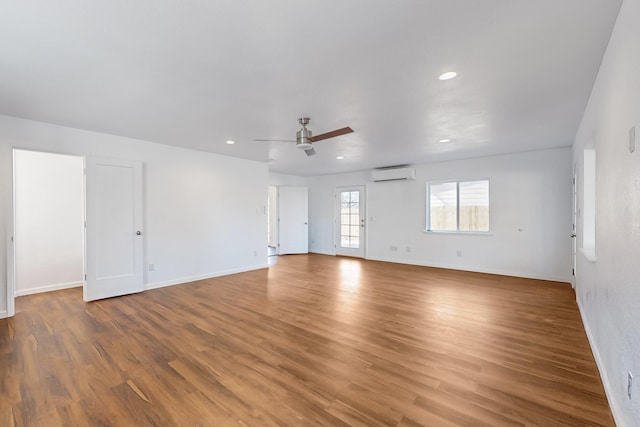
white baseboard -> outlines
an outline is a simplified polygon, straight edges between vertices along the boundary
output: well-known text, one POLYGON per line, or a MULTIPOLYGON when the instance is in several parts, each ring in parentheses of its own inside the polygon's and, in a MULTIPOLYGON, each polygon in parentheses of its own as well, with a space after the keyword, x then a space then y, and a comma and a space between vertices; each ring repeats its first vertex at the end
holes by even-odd
POLYGON ((0 310, 0 319, 6 318, 7 316, 7 312, 6 310, 2 310, 1 312, 0 310))
POLYGON ((533 279, 537 280, 552 281, 567 283, 571 283, 571 277, 569 276, 564 277, 536 275, 517 271, 496 269, 489 269, 470 267, 458 265, 440 264, 436 263, 422 262, 389 258, 375 257, 366 257, 369 260, 414 265, 437 268, 465 271, 514 277, 533 279))
POLYGON ((166 281, 151 283, 147 283, 145 286, 145 290, 154 289, 181 284, 202 280, 223 276, 240 273, 261 269, 268 268, 268 263, 241 268, 228 270, 200 275, 180 278, 166 281))
POLYGON ((313 250, 308 252, 312 253, 326 255, 334 256, 337 254, 334 252, 318 250, 313 250))
POLYGON ((607 373, 604 362, 601 357, 594 337, 592 333, 585 313, 580 300, 576 294, 576 300, 582 320, 595 361, 599 371, 600 377, 603 383, 604 390, 617 427, 626 427, 623 421, 620 410, 616 404, 613 398, 612 388, 607 373))
POLYGON ((16 297, 34 294, 40 293, 60 290, 78 287, 82 287, 84 282, 70 282, 59 284, 49 285, 26 289, 16 290, 15 295, 16 297))

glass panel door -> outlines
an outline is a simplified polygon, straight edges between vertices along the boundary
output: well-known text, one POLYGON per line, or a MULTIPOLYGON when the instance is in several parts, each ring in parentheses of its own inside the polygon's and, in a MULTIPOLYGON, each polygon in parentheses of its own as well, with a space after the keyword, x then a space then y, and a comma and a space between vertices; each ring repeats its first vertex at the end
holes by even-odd
POLYGON ((336 216, 337 231, 336 242, 336 254, 341 255, 360 257, 364 257, 365 216, 364 211, 365 206, 364 201, 364 186, 359 187, 337 188, 335 193, 337 209, 336 216))

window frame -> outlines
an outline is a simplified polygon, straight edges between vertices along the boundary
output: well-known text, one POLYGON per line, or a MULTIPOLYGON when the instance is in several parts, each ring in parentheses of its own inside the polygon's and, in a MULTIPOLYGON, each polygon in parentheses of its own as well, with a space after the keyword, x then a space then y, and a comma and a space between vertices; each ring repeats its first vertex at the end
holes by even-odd
POLYGON ((425 217, 426 221, 425 228, 425 233, 440 234, 454 234, 477 235, 488 235, 492 234, 491 219, 491 182, 489 178, 475 178, 473 179, 453 179, 428 181, 426 184, 426 213, 425 217), (485 231, 467 230, 460 230, 460 183, 471 182, 476 182, 478 181, 486 181, 488 186, 488 196, 489 218, 488 229, 485 231), (431 230, 431 188, 432 184, 444 184, 447 183, 456 183, 456 230, 431 230))
POLYGON ((361 209, 360 194, 361 190, 346 189, 338 191, 340 208, 339 229, 339 238, 338 245, 344 249, 360 249, 361 241, 361 237, 359 233, 361 233, 361 223, 360 219, 361 215, 360 211, 361 209), (342 199, 342 194, 349 193, 349 202, 344 202, 342 199), (349 213, 345 214, 342 210, 345 203, 349 204, 349 213), (358 200, 356 203, 352 199, 353 193, 358 193, 358 200), (354 203, 358 205, 358 211, 354 214, 352 209, 354 203), (348 215, 349 219, 348 224, 343 223, 343 216, 348 215), (343 241, 346 236, 349 240, 348 246, 344 246, 343 241), (349 230, 347 236, 343 232, 343 227, 348 227, 349 230), (357 238, 357 243, 355 247, 351 242, 353 238, 357 238), (352 234, 354 226, 359 235, 356 236, 352 234), (358 216, 355 223, 352 222, 354 215, 358 216))

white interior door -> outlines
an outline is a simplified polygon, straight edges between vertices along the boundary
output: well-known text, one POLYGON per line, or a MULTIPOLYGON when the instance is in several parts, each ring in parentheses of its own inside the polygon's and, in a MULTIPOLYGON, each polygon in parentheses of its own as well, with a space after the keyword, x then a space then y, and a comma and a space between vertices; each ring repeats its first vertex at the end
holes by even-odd
POLYGON ((142 162, 109 159, 89 158, 87 162, 86 175, 86 222, 87 254, 86 279, 84 287, 84 300, 88 301, 143 291, 142 181, 142 162))
POLYGON ((335 189, 336 213, 335 219, 336 227, 336 254, 340 255, 365 258, 365 227, 366 223, 365 206, 365 186, 355 186, 353 187, 339 187, 335 189))
POLYGON ((278 190, 279 237, 279 254, 295 254, 308 253, 308 187, 288 187, 280 186, 278 190))
POLYGON ((572 239, 572 252, 573 258, 572 281, 572 285, 575 289, 576 284, 577 264, 577 212, 578 207, 577 196, 577 174, 574 173, 573 180, 573 219, 572 230, 570 235, 572 239))
POLYGON ((277 248, 278 244, 278 217, 277 213, 278 203, 278 186, 269 186, 268 189, 268 246, 270 247, 277 248))

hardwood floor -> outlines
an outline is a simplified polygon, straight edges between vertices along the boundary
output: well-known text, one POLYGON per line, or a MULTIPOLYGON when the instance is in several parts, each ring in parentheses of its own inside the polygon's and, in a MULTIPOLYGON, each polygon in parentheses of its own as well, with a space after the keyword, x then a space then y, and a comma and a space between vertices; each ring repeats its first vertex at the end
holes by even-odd
POLYGON ((373 426, 614 426, 570 285, 566 284, 316 255, 280 256, 275 267, 84 304, 80 288, 18 298, 15 318, 0 320, 0 426, 9 426, 373 426))

